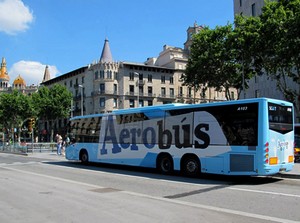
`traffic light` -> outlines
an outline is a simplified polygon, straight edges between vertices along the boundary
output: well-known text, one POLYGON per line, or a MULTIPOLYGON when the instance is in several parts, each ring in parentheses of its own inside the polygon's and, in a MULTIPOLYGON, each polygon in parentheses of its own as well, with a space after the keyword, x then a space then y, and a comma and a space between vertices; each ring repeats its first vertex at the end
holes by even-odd
POLYGON ((34 130, 35 126, 35 119, 33 118, 31 119, 32 123, 32 127, 34 130))
POLYGON ((32 132, 33 124, 32 120, 34 119, 30 118, 29 117, 28 124, 28 131, 31 132, 32 132))

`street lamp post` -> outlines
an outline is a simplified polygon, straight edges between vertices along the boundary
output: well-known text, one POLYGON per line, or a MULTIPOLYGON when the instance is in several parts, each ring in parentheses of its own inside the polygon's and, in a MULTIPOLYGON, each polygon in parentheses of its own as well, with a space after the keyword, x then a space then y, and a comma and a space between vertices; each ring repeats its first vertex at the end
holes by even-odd
MULTIPOLYGON (((141 107, 139 105, 139 98, 140 94, 139 89, 139 80, 138 78, 137 85, 138 92, 137 101, 137 107, 141 107)), ((137 72, 135 72, 133 73, 139 77, 139 73, 137 72)))
POLYGON ((79 88, 81 88, 81 116, 83 116, 83 85, 78 85, 79 88))

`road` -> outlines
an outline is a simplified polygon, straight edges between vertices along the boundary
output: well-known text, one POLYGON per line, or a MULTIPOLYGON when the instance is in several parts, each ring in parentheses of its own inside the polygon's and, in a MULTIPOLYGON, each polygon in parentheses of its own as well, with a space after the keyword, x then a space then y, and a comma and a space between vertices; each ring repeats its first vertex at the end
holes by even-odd
POLYGON ((270 177, 234 177, 212 176, 208 175, 201 178, 188 178, 177 175, 167 176, 158 174, 154 171, 145 169, 127 168, 122 166, 94 165, 84 166, 75 162, 69 162, 64 159, 53 154, 24 156, 0 153, 0 211, 0 222, 31 222, 128 222, 132 221, 139 222, 232 222, 300 222, 299 204, 300 200, 300 179, 292 177, 288 178, 270 177))

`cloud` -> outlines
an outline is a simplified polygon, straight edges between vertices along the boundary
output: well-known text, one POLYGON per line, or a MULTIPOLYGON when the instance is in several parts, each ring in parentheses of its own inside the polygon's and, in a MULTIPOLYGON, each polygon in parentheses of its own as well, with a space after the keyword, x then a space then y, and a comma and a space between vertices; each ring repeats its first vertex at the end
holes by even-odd
POLYGON ((24 31, 28 29, 29 28, 29 24, 33 21, 33 15, 29 8, 25 6, 22 0, 0 0, 0 31, 4 32, 11 35, 15 35, 16 33, 24 31))
MULTIPOLYGON (((38 85, 42 82, 46 66, 46 65, 43 64, 39 62, 33 61, 24 61, 22 60, 12 65, 12 67, 9 71, 8 74, 10 78, 10 83, 11 85, 18 75, 20 75, 25 81, 27 86, 34 84, 34 85, 38 85)), ((48 65, 49 72, 50 74, 50 78, 52 78, 56 76, 60 73, 56 67, 57 66, 54 66, 48 65)))

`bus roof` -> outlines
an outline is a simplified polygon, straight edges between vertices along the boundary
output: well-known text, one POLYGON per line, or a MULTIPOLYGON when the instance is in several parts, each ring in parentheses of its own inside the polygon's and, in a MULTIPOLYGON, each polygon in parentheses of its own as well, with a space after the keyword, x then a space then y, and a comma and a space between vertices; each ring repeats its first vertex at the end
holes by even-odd
POLYGON ((274 103, 290 106, 294 105, 293 104, 289 102, 277 99, 265 98, 252 98, 250 99, 235 100, 229 101, 215 102, 209 103, 193 104, 173 103, 169 104, 157 105, 143 107, 133 108, 114 110, 110 113, 93 114, 81 116, 77 116, 70 119, 70 120, 79 119, 83 117, 87 118, 90 117, 100 117, 109 115, 113 114, 116 115, 120 115, 138 113, 143 113, 141 112, 147 113, 147 116, 154 117, 161 116, 160 112, 164 112, 165 110, 174 109, 191 108, 217 106, 219 106, 237 104, 241 104, 257 102, 262 101, 268 101, 274 103))

